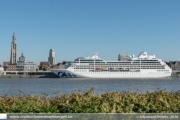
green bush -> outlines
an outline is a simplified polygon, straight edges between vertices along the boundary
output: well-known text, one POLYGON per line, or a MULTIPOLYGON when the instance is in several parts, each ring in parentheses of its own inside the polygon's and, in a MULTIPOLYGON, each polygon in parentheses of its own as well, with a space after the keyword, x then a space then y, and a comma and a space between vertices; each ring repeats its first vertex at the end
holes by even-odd
POLYGON ((124 91, 122 92, 105 93, 101 95, 99 94, 95 96, 94 93, 94 89, 92 88, 91 90, 86 93, 82 94, 79 93, 79 91, 76 91, 72 94, 67 94, 59 95, 56 93, 55 97, 50 97, 44 93, 40 93, 42 94, 37 96, 33 95, 24 95, 22 91, 21 90, 21 94, 13 97, 9 95, 0 96, 0 113, 179 113, 180 111, 180 95, 179 91, 175 92, 176 93, 165 91, 167 90, 160 90, 153 92, 148 92, 144 94, 141 94, 137 92, 132 92, 134 93, 124 91))

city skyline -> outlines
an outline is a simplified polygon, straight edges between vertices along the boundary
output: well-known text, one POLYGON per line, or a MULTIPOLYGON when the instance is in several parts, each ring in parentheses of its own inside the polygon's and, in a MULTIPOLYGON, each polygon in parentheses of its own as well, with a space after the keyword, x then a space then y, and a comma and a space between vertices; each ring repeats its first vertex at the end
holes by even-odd
POLYGON ((180 57, 178 53, 179 47, 180 18, 178 14, 180 10, 178 6, 180 1, 176 0, 170 2, 166 0, 154 1, 109 1, 79 1, 81 0, 73 1, 56 1, 44 0, 34 1, 36 0, 28 1, 4 1, 6 0, 0 2, 0 11, 1 17, 0 21, 1 27, 0 34, 1 32, 0 40, 2 44, 0 53, 1 55, 0 64, 2 65, 4 61, 10 61, 12 35, 14 31, 16 33, 17 51, 17 59, 21 56, 22 51, 28 62, 35 62, 38 66, 41 61, 48 61, 49 53, 49 49, 54 49, 56 54, 56 63, 64 61, 72 61, 76 58, 90 56, 99 51, 99 57, 108 60, 118 60, 118 54, 125 55, 133 55, 138 56, 140 52, 145 51, 151 55, 156 55, 156 57, 166 61, 173 61, 180 60, 180 57))

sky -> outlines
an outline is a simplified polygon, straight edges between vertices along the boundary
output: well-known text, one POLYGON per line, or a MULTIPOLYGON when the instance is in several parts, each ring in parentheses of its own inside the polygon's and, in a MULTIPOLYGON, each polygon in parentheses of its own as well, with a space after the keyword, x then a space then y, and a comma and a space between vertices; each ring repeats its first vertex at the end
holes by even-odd
POLYGON ((97 52, 99 57, 105 60, 118 60, 118 54, 125 55, 130 55, 134 54, 137 58, 140 52, 145 51, 150 55, 156 55, 156 57, 164 60, 165 61, 180 61, 179 44, 180 46, 180 0, 169 1, 171 0, 0 0, 0 64, 2 65, 4 61, 10 61, 11 45, 13 33, 14 31, 16 35, 17 49, 17 60, 23 52, 27 62, 35 62, 38 66, 41 61, 48 61, 50 48, 55 50, 56 63, 64 61, 72 61, 78 57, 84 57, 91 56, 97 52))

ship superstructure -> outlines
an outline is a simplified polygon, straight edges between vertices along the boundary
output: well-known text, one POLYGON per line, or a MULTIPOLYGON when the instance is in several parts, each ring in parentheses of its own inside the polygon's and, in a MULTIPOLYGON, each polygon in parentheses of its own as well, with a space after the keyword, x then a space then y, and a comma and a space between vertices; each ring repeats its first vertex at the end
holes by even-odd
POLYGON ((101 78, 151 78, 166 77, 171 76, 172 71, 170 67, 163 61, 162 60, 155 57, 155 55, 151 56, 148 56, 146 52, 141 52, 139 56, 135 57, 134 55, 130 56, 128 60, 126 61, 106 61, 98 57, 98 54, 96 53, 91 57, 80 57, 76 59, 72 62, 70 62, 67 64, 65 69, 51 69, 51 71, 58 75, 60 77, 82 77, 101 78))

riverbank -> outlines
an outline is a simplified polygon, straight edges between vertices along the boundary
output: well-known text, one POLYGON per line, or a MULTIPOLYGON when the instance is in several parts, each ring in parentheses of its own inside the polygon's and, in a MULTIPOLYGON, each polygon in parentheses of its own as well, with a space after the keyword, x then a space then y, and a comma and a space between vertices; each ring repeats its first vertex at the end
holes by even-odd
POLYGON ((179 91, 175 92, 170 92, 163 89, 164 90, 160 90, 153 92, 148 92, 144 94, 141 94, 137 92, 130 93, 129 91, 106 93, 102 94, 94 95, 94 88, 92 88, 92 89, 85 93, 80 95, 79 91, 75 91, 75 92, 71 94, 58 95, 58 93, 55 93, 56 97, 49 97, 47 94, 43 93, 42 94, 37 96, 33 95, 33 91, 31 95, 25 95, 23 91, 19 90, 20 94, 14 97, 10 95, 8 95, 0 96, 0 113, 56 113, 179 113, 180 111, 180 93, 179 91))
POLYGON ((180 77, 180 74, 176 75, 177 74, 173 74, 173 75, 170 76, 173 77, 180 77))
POLYGON ((53 74, 54 75, 0 75, 0 78, 60 78, 58 76, 53 74))

